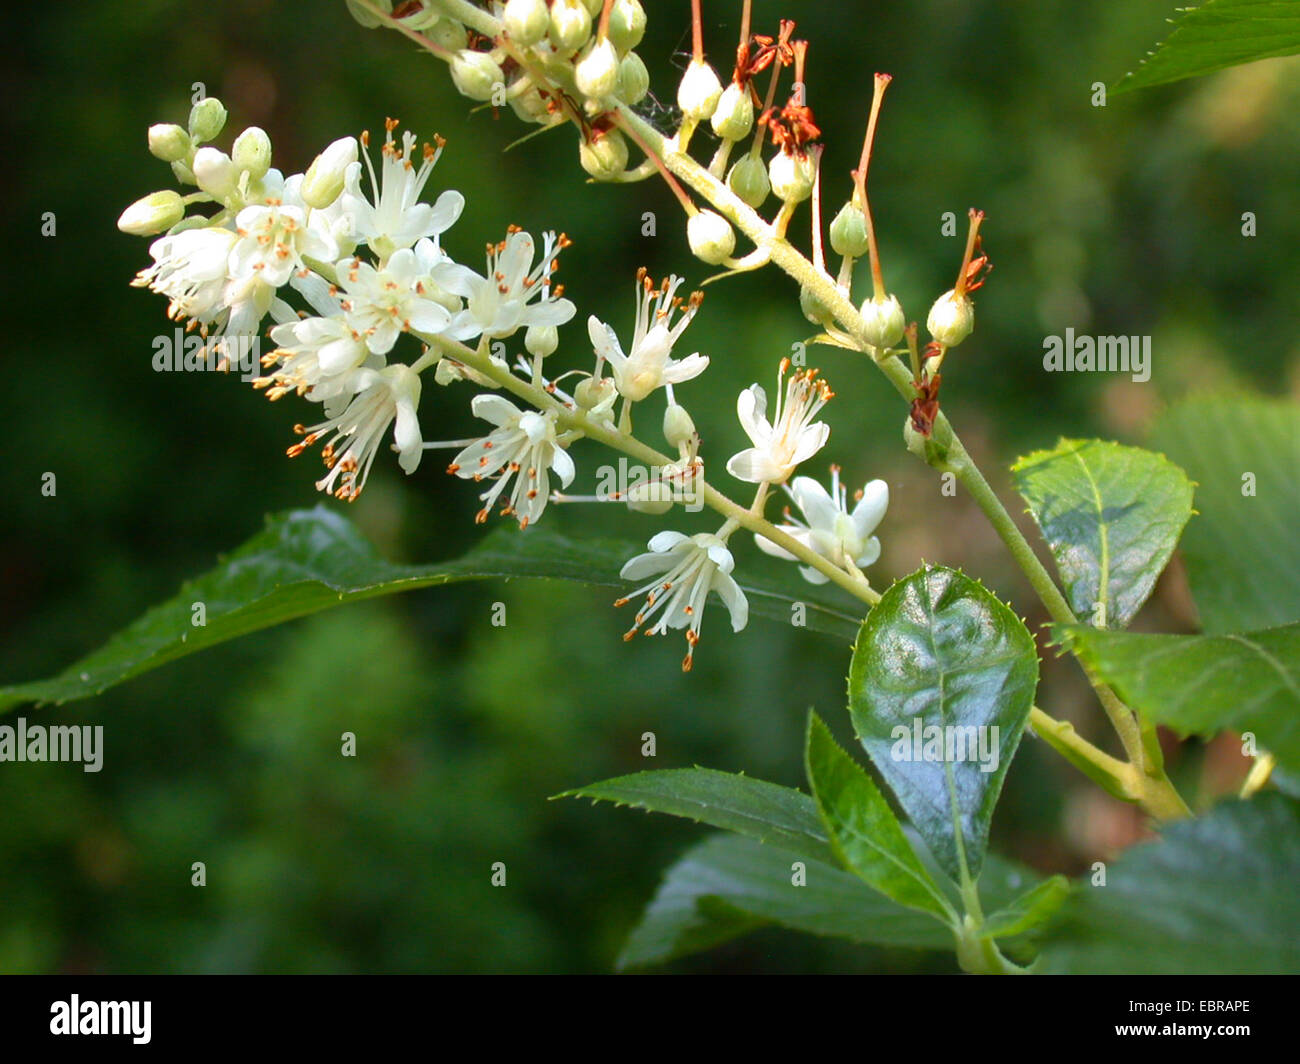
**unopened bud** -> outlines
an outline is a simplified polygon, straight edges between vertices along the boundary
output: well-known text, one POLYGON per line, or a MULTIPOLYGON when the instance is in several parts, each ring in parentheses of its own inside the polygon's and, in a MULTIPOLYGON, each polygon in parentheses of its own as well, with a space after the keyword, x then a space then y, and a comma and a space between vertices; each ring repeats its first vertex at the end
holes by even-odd
POLYGON ((762 205, 771 189, 767 168, 759 158, 745 153, 732 167, 727 177, 728 187, 749 206, 756 209, 762 205))
POLYGON ((554 0, 551 8, 549 33, 550 41, 557 52, 564 54, 571 54, 583 46, 590 36, 592 28, 592 15, 582 0, 554 0))
POLYGON ((468 47, 468 34, 464 25, 453 18, 442 16, 431 27, 423 32, 438 46, 449 52, 458 52, 468 47))
POLYGON ((553 116, 548 106, 548 102, 525 74, 521 79, 512 84, 507 95, 507 101, 514 112, 522 121, 548 124, 557 116, 553 116), (525 80, 529 83, 522 88, 520 83, 525 80))
POLYGON ((451 77, 457 90, 467 97, 481 102, 490 100, 497 86, 504 85, 504 76, 498 63, 487 53, 465 49, 458 52, 450 64, 451 77))
POLYGON ((629 152, 626 140, 618 130, 609 130, 589 140, 583 140, 580 145, 580 164, 586 172, 598 181, 610 181, 624 173, 627 167, 629 152))
POLYGON ((628 490, 625 497, 628 506, 632 511, 653 515, 659 515, 669 511, 673 504, 673 494, 671 486, 661 481, 637 483, 628 490))
POLYGON ((559 342, 558 329, 553 325, 531 325, 526 328, 524 341, 525 347, 530 354, 539 357, 546 357, 553 353, 558 347, 559 342))
POLYGON ((581 381, 574 390, 574 398, 579 408, 589 411, 607 407, 612 404, 617 395, 615 383, 612 378, 588 378, 581 381))
POLYGON ((754 109, 749 87, 732 82, 723 91, 711 118, 712 128, 717 135, 725 140, 736 141, 746 137, 753 129, 754 109))
POLYGON ((304 202, 313 209, 323 209, 333 204, 344 190, 348 168, 358 160, 358 145, 355 137, 345 137, 335 141, 319 154, 308 169, 300 186, 300 194, 304 202))
POLYGON ((175 124, 157 124, 150 127, 148 133, 148 141, 149 151, 156 157, 167 162, 172 162, 185 159, 190 151, 191 143, 190 137, 183 128, 175 124))
POLYGON ((879 348, 890 348, 899 343, 903 336, 906 325, 904 313, 900 303, 896 296, 891 294, 878 298, 872 298, 863 303, 860 311, 862 320, 862 337, 869 345, 879 348))
POLYGON ((239 172, 230 157, 218 149, 210 147, 202 147, 195 154, 192 168, 198 187, 218 200, 224 199, 234 191, 238 184, 239 172))
POLYGON ((974 323, 974 311, 972 301, 963 293, 959 294, 954 290, 950 290, 935 301, 927 317, 927 328, 932 337, 946 347, 953 347, 959 344, 972 332, 974 323))
POLYGON ((850 201, 845 203, 832 222, 829 231, 831 245, 836 254, 853 258, 861 258, 869 250, 869 241, 865 213, 850 201))
POLYGON ((693 254, 708 264, 717 265, 729 259, 734 251, 736 240, 734 231, 731 226, 721 215, 708 209, 697 213, 688 220, 687 227, 688 243, 693 254))
POLYGON ((648 71, 643 61, 635 52, 630 52, 620 61, 617 86, 615 92, 618 99, 629 106, 639 103, 648 93, 650 80, 648 71))
POLYGON ((800 293, 800 308, 806 318, 814 324, 825 325, 832 321, 833 315, 830 309, 816 294, 812 289, 806 286, 801 286, 800 293))
POLYGON ((188 123, 190 139, 196 144, 202 144, 216 137, 224 127, 227 117, 227 112, 220 100, 215 97, 208 97, 193 105, 188 123))
POLYGON ((508 37, 517 43, 526 46, 531 46, 539 42, 545 37, 550 26, 550 13, 546 0, 507 0, 502 17, 502 23, 508 37))
POLYGON ((769 163, 769 177, 772 190, 782 201, 793 204, 801 202, 810 196, 815 182, 815 165, 809 156, 800 154, 788 155, 782 150, 769 163))
POLYGON ((250 127, 237 137, 232 147, 231 155, 233 163, 239 170, 248 172, 252 180, 259 180, 269 171, 272 155, 272 146, 268 135, 258 127, 250 127))
POLYGON ((692 60, 679 85, 677 96, 678 105, 686 118, 699 122, 709 119, 715 111, 723 90, 717 74, 710 65, 702 60, 692 60))
POLYGON ((694 422, 687 411, 680 405, 674 403, 669 405, 665 412, 663 424, 663 434, 669 445, 673 447, 679 447, 689 443, 694 437, 696 433, 694 422))
POLYGON ((615 47, 609 39, 592 41, 574 67, 574 79, 579 92, 591 99, 600 100, 612 95, 617 87, 620 64, 615 47))
POLYGON ((647 19, 645 11, 639 0, 614 0, 608 25, 608 36, 620 52, 626 52, 637 47, 644 35, 647 19))
POLYGON ((181 196, 173 190, 163 190, 144 197, 129 206, 118 219, 117 226, 123 232, 138 236, 152 236, 169 229, 183 218, 185 207, 181 196))

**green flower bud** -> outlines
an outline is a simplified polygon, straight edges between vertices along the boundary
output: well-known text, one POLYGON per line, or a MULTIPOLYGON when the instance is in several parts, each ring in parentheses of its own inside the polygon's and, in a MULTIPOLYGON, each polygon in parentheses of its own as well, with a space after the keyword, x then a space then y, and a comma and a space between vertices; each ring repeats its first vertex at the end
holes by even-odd
POLYGON ((525 347, 530 354, 540 357, 546 357, 553 353, 558 347, 559 342, 558 329, 553 325, 531 325, 526 328, 524 341, 525 347))
POLYGON ((547 34, 550 24, 550 13, 546 0, 508 0, 502 16, 502 22, 508 37, 523 46, 531 46, 541 41, 547 34))
POLYGON ((903 337, 906 325, 904 313, 900 303, 896 296, 890 294, 878 299, 872 298, 863 303, 860 311, 863 323, 862 337, 868 344, 881 349, 895 347, 903 337))
POLYGON ((227 112, 220 100, 215 97, 207 97, 194 105, 190 113, 188 125, 190 138, 196 145, 210 141, 219 135, 225 124, 227 117, 227 112))
POLYGON ((425 31, 427 36, 436 44, 448 51, 458 52, 468 47, 468 35, 465 27, 460 22, 448 17, 440 17, 431 29, 425 31))
POLYGON ((869 244, 865 214, 862 210, 851 202, 846 202, 831 223, 829 233, 831 246, 838 255, 859 258, 866 254, 869 248, 869 244))
POLYGON ((613 94, 618 84, 619 60, 614 45, 608 39, 592 41, 574 67, 574 79, 579 92, 591 99, 600 100, 613 94))
POLYGON ((829 308, 808 286, 801 286, 800 293, 800 308, 806 318, 814 324, 825 325, 832 321, 833 315, 829 308))
MULTIPOLYGON (((375 28, 383 25, 382 21, 366 7, 356 0, 346 0, 346 5, 353 18, 365 28, 375 28)), ((392 8, 392 0, 375 0, 375 6, 379 7, 386 14, 391 14, 392 8)))
POLYGON ((592 15, 582 0, 554 0, 550 15, 549 37, 554 48, 560 53, 571 54, 583 46, 591 35, 592 27, 592 15))
POLYGON ((752 131, 754 118, 754 108, 749 88, 732 82, 723 90, 711 119, 712 128, 717 135, 725 140, 736 141, 745 137, 752 131))
POLYGON ((248 172, 253 180, 259 180, 269 171, 272 157, 272 146, 268 135, 258 127, 250 127, 237 137, 232 147, 231 155, 233 163, 239 170, 248 172))
POLYGON ((706 263, 714 265, 720 264, 730 258, 735 249, 736 237, 731 225, 720 215, 708 209, 697 213, 688 220, 687 227, 688 242, 692 253, 706 263))
POLYGON ((635 52, 628 52, 619 65, 616 95, 624 104, 633 105, 641 101, 649 91, 650 80, 648 71, 643 61, 635 52))
POLYGON ((173 173, 179 183, 187 185, 197 185, 197 181, 193 172, 189 165, 183 160, 177 160, 170 163, 173 173))
POLYGON ((665 412, 663 424, 663 434, 669 445, 673 447, 680 447, 687 444, 694 438, 696 431, 694 423, 688 412, 681 406, 675 403, 669 405, 665 412))
POLYGON ((165 231, 180 221, 184 217, 185 206, 181 196, 173 190, 163 190, 141 198, 126 209, 118 219, 117 226, 123 232, 138 236, 151 236, 165 231))
POLYGON ((615 0, 611 12, 608 27, 609 38, 620 52, 626 52, 637 47, 644 35, 647 20, 645 11, 639 0, 615 0))
POLYGON ((191 139, 183 128, 175 124, 158 124, 150 127, 148 133, 149 150, 155 157, 167 162, 173 162, 185 159, 191 150, 191 139))
POLYGON ((354 137, 345 137, 335 141, 319 154, 308 169, 300 186, 300 195, 307 205, 315 209, 322 209, 332 205, 343 191, 349 166, 358 160, 358 144, 354 137))
POLYGON ((811 158, 805 155, 801 156, 788 155, 782 150, 769 163, 769 175, 772 191, 783 201, 789 203, 799 203, 810 196, 815 182, 815 167, 811 158))
POLYGON ((497 86, 504 85, 504 76, 500 67, 489 54, 465 49, 457 53, 450 66, 451 77, 458 91, 469 98, 478 101, 490 101, 497 86))
POLYGON ((707 62, 692 60, 679 85, 677 96, 678 105, 686 118, 699 122, 709 119, 716 108, 723 91, 722 86, 717 74, 707 62))
POLYGON ((958 294, 955 290, 950 290, 935 301, 927 317, 927 329, 935 340, 947 347, 953 347, 959 344, 973 331, 974 319, 973 303, 965 293, 958 294))
POLYGON ((629 154, 627 142, 618 130, 609 130, 588 141, 584 140, 580 145, 580 162, 584 170, 595 179, 601 181, 611 181, 626 171, 629 154))
POLYGON ((574 398, 579 408, 589 412, 602 408, 606 408, 613 403, 617 396, 616 386, 612 378, 588 378, 581 381, 574 390, 574 398))
POLYGON ((548 124, 557 117, 549 111, 547 101, 530 81, 526 88, 519 89, 521 82, 528 80, 526 75, 511 85, 511 90, 507 95, 507 101, 516 115, 523 121, 544 124, 548 124))
POLYGON ((669 511, 673 504, 673 494, 671 486, 661 481, 654 481, 636 484, 626 492, 626 501, 628 506, 632 511, 653 515, 660 515, 669 511))
POLYGON ((210 147, 202 147, 195 153, 192 169, 199 188, 218 200, 225 200, 238 186, 239 172, 230 157, 218 149, 210 147))
POLYGON ((732 167, 727 177, 728 188, 749 206, 756 209, 762 205, 770 191, 770 185, 767 168, 758 158, 745 153, 732 167))
POLYGON ((584 0, 585 6, 590 16, 594 21, 601 14, 604 4, 604 0, 584 0))

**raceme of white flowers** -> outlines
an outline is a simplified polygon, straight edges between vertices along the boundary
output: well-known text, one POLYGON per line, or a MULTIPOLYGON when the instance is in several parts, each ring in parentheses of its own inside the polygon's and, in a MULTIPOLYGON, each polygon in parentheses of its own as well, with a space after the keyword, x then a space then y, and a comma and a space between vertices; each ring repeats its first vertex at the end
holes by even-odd
MULTIPOLYGON (((673 354, 701 304, 700 292, 683 299, 675 275, 658 284, 639 271, 632 331, 625 344, 614 326, 591 314, 587 331, 594 368, 562 374, 580 379, 570 395, 541 372, 577 309, 553 280, 567 237, 547 232, 538 239, 514 227, 489 249, 483 274, 454 260, 441 244, 464 210, 464 196, 451 190, 424 197, 444 143, 422 144, 389 119, 376 168, 368 134, 335 140, 304 173, 286 177, 271 165, 271 141, 259 128, 244 131, 228 153, 211 145, 227 118, 221 102, 209 97, 194 106, 188 126, 158 125, 149 130, 149 150, 170 165, 185 192, 159 191, 128 207, 117 223, 124 232, 153 237, 152 261, 133 281, 168 298, 168 316, 204 337, 204 352, 226 364, 257 348, 263 330, 273 343, 253 384, 274 400, 292 393, 320 409, 295 427, 294 457, 320 443, 325 472, 315 485, 345 501, 357 500, 385 443, 408 475, 430 448, 455 448, 447 473, 482 484, 480 523, 496 508, 526 528, 541 520, 549 502, 578 500, 563 494, 578 474, 568 449, 592 427, 630 437, 630 408, 665 391, 664 436, 678 455, 655 469, 650 486, 587 497, 658 515, 693 497, 703 478, 699 434, 674 390, 700 378, 711 362, 703 353, 673 354), (487 390, 472 397, 469 412, 485 434, 446 442, 426 442, 418 419, 423 374, 429 368, 438 384, 469 381, 487 390), (523 341, 514 365, 500 353, 514 337, 523 341), (404 333, 413 358, 402 362, 404 333)), ((869 483, 851 512, 835 470, 830 494, 810 477, 789 478, 827 443, 829 426, 815 418, 833 394, 815 370, 791 369, 783 359, 771 420, 761 386, 741 391, 736 410, 752 445, 726 462, 732 477, 758 486, 783 485, 804 517, 776 527, 807 550, 855 576, 880 555, 874 531, 884 516, 889 492, 881 480, 869 483)), ((644 596, 631 633, 685 630, 690 670, 708 596, 721 598, 736 632, 747 624, 748 605, 728 542, 739 526, 730 519, 713 533, 658 532, 622 570, 622 578, 644 584, 617 603, 644 596)), ((777 558, 801 560, 777 544, 758 536, 759 548, 777 558)), ((826 574, 805 564, 800 571, 812 583, 825 583, 826 574)))

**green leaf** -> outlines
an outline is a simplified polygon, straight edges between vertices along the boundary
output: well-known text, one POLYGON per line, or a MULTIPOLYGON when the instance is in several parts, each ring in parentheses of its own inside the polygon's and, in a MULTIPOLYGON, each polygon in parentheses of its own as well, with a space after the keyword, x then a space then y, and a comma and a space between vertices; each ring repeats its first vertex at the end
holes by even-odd
MULTIPOLYGON (((522 533, 512 525, 493 532, 461 558, 429 565, 397 565, 382 559, 349 521, 325 507, 287 512, 267 519, 267 527, 204 575, 183 585, 176 597, 152 609, 97 650, 50 679, 0 688, 0 711, 23 702, 59 703, 92 696, 135 676, 207 647, 350 601, 443 584, 490 578, 551 578, 619 588, 626 586, 617 576, 623 563, 642 548, 608 540, 575 540, 537 527, 522 533), (204 603, 207 624, 193 626, 193 605, 204 603)), ((806 627, 850 640, 859 621, 828 601, 825 591, 791 580, 761 579, 744 584, 752 613, 789 624, 794 601, 806 605, 806 627)))
POLYGON ((1162 456, 1146 450, 1102 441, 1061 439, 1054 450, 1035 452, 1019 460, 1012 469, 1018 491, 1026 500, 1054 556, 1072 609, 1079 617, 1105 627, 1124 628, 1146 600, 1169 559, 1192 512, 1192 486, 1184 472, 1162 456))
POLYGON ((812 799, 800 791, 745 776, 704 768, 696 768, 647 771, 614 778, 565 792, 555 797, 583 797, 691 819, 763 842, 782 844, 821 861, 834 862, 826 832, 812 799))
POLYGON ((961 880, 962 853, 971 879, 977 878, 984 857, 992 813, 1031 708, 1039 672, 1034 640, 1020 619, 977 582, 954 570, 927 566, 892 586, 868 615, 856 642, 849 679, 849 704, 854 727, 866 751, 948 876, 961 880))
POLYGON ((1270 792, 1247 802, 1227 801, 1203 817, 1171 824, 1160 841, 1134 846, 1106 868, 1105 886, 1092 886, 1090 880, 1081 881, 1048 932, 1043 949, 1043 966, 1051 971, 1077 973, 1174 974, 1296 973, 1300 968, 1300 814, 1300 802, 1270 792))
POLYGON ((731 835, 714 836, 694 846, 673 866, 627 942, 619 960, 620 967, 644 967, 710 948, 761 926, 776 924, 797 930, 869 944, 945 950, 953 947, 953 934, 929 916, 895 904, 853 875, 803 853, 731 835), (804 886, 794 886, 794 862, 804 864, 804 886))
POLYGON ((842 864, 858 874, 869 885, 902 905, 925 912, 950 925, 956 920, 955 913, 922 864, 889 805, 864 771, 838 746, 824 722, 813 712, 809 718, 806 749, 806 767, 815 802, 830 836, 832 848, 842 864))
POLYGON ((1207 0, 1198 7, 1183 9, 1169 38, 1147 57, 1137 71, 1126 74, 1112 91, 1118 93, 1171 82, 1262 59, 1300 53, 1300 12, 1294 0, 1207 0))
POLYGON ((1152 440, 1196 480, 1196 517, 1189 525, 1180 547, 1203 630, 1209 634, 1252 631, 1300 621, 1300 552, 1295 549, 1296 528, 1300 528, 1300 404, 1246 397, 1194 398, 1171 407, 1158 421, 1152 440))
POLYGON ((1005 907, 987 917, 985 924, 985 932, 995 938, 1010 938, 1022 936, 1043 926, 1059 909, 1070 893, 1070 883, 1064 876, 1055 875, 1037 884, 1016 898, 1005 907))
POLYGON ((1165 724, 1184 734, 1212 734, 1224 728, 1254 732, 1259 745, 1273 753, 1281 764, 1300 768, 1300 623, 1243 635, 1214 636, 1107 633, 1081 626, 1059 629, 1072 650, 1110 686, 1124 702, 1156 722, 1165 724))

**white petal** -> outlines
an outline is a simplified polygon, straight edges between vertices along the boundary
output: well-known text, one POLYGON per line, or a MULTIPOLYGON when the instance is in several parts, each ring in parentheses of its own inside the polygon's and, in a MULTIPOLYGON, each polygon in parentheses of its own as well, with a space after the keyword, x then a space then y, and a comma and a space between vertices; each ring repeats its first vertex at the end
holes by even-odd
POLYGON ((864 487, 862 499, 857 503, 852 515, 855 528, 860 538, 864 539, 871 534, 880 523, 887 511, 889 500, 889 490, 886 481, 877 479, 870 482, 864 487))
POLYGON ((742 427, 753 443, 757 446, 763 446, 770 437, 772 432, 771 426, 766 417, 767 402, 765 393, 761 386, 754 384, 740 392, 737 402, 737 414, 742 427))
POLYGON ((807 566, 801 566, 800 572, 804 579, 810 583, 817 585, 826 584, 830 579, 818 570, 807 566))
POLYGON ((743 591, 734 579, 728 575, 720 574, 715 578, 713 586, 729 610, 733 632, 738 632, 745 628, 748 618, 748 604, 747 599, 743 591))
POLYGON ((556 445, 554 451, 551 467, 560 481, 562 486, 567 488, 574 478, 575 472, 575 466, 573 460, 566 450, 556 445))
POLYGON ((872 565, 879 558, 881 551, 881 545, 878 537, 872 536, 866 543, 861 553, 855 560, 855 564, 861 568, 872 565))
POLYGON ((676 531, 666 530, 658 533, 649 540, 648 545, 649 549, 656 553, 663 553, 671 550, 691 538, 676 531))
POLYGON ((737 479, 752 483, 760 483, 766 481, 775 481, 783 479, 784 470, 775 466, 765 450, 750 448, 733 455, 728 461, 726 467, 729 473, 737 479))
POLYGON ((838 506, 824 486, 818 481, 810 477, 796 477, 792 484, 792 492, 799 507, 811 527, 816 529, 827 530, 833 529, 838 512, 838 506))
POLYGON ((471 400, 471 411, 473 415, 498 426, 504 426, 517 420, 521 415, 521 411, 510 402, 501 396, 497 395, 480 393, 471 400))
POLYGON ((800 434, 798 443, 791 461, 791 465, 798 465, 810 458, 826 444, 830 430, 829 425, 823 422, 819 422, 806 427, 800 434))

